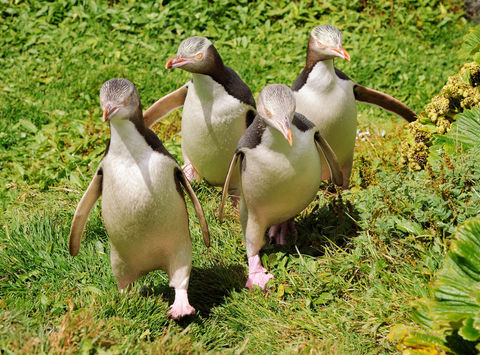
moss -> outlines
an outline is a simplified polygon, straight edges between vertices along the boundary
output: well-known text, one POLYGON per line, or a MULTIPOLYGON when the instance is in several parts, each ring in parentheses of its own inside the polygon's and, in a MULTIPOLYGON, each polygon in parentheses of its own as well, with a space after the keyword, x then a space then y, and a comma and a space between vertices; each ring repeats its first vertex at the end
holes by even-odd
POLYGON ((480 66, 475 63, 466 63, 457 74, 448 78, 447 82, 438 95, 432 98, 431 102, 427 104, 424 111, 418 116, 418 120, 409 124, 409 138, 402 143, 402 149, 403 153, 402 162, 407 165, 412 170, 420 170, 425 167, 429 154, 429 149, 432 144, 432 139, 435 134, 444 135, 451 129, 451 125, 455 120, 457 114, 469 109, 476 107, 480 107, 480 92, 478 87, 480 84, 480 66))

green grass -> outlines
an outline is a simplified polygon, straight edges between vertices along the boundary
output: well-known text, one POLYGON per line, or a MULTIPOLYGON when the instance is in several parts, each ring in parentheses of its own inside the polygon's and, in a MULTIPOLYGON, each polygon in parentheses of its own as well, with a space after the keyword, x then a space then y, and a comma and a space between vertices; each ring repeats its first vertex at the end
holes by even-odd
MULTIPOLYGON (((399 143, 406 131, 403 121, 375 107, 359 104, 359 129, 373 132, 367 140, 357 142, 352 188, 339 199, 323 193, 297 218, 299 236, 296 245, 264 248, 263 262, 276 277, 266 292, 245 290, 246 260, 237 212, 229 205, 225 223, 219 224, 215 216, 220 200, 220 190, 201 184, 194 186, 204 207, 212 236, 212 248, 206 249, 190 205, 194 257, 189 296, 198 314, 187 321, 168 321, 165 314, 174 294, 164 273, 155 271, 138 281, 130 294, 119 296, 110 268, 108 238, 101 221, 99 205, 92 210, 78 258, 68 256, 67 237, 73 212, 100 159, 108 137, 108 128, 101 122, 98 92, 103 82, 113 77, 125 77, 136 84, 145 108, 189 79, 186 72, 163 70, 165 61, 173 55, 181 40, 191 35, 210 36, 226 63, 237 71, 256 95, 270 82, 291 84, 303 67, 308 32, 319 23, 335 23, 343 32, 345 48, 351 53, 352 62, 337 62, 338 67, 361 84, 390 93, 419 112, 461 64, 456 54, 469 27, 456 1, 398 1, 367 1, 352 5, 347 1, 315 3, 282 1, 254 3, 223 1, 212 3, 193 1, 186 8, 182 2, 145 3, 133 2, 97 3, 86 1, 31 2, 0 0, 0 204, 2 208, 0 236, 0 349, 6 353, 93 353, 108 350, 114 353, 282 352, 389 353, 396 348, 385 339, 393 324, 409 322, 410 301, 427 294, 426 286, 444 259, 450 233, 459 222, 479 214, 480 191, 476 184, 480 176, 474 153, 454 159, 439 161, 427 171, 412 174, 400 165, 399 143)), ((168 149, 180 160, 179 111, 154 127, 168 149)))

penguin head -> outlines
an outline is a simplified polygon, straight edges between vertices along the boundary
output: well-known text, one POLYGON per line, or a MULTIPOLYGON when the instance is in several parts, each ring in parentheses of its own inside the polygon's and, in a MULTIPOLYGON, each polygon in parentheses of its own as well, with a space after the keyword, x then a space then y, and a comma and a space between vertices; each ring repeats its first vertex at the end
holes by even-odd
POLYGON ((177 55, 167 61, 166 66, 165 64, 166 69, 176 68, 180 68, 193 73, 207 74, 214 69, 214 65, 221 61, 220 56, 211 42, 211 41, 204 37, 194 36, 183 40, 178 48, 177 55))
POLYGON ((292 90, 284 84, 273 84, 267 86, 261 91, 257 100, 257 110, 259 115, 267 124, 281 132, 290 145, 290 147, 293 143, 293 140, 290 126, 295 112, 296 104, 292 90))
POLYGON ((310 41, 309 45, 314 52, 318 55, 321 60, 330 59, 337 57, 339 57, 348 61, 350 60, 350 56, 348 52, 342 47, 342 37, 341 33, 337 27, 330 25, 320 25, 311 30, 310 41))
POLYGON ((128 119, 141 107, 138 93, 134 85, 126 79, 110 79, 104 83, 100 91, 100 102, 103 112, 103 118, 104 122, 112 120, 128 119))

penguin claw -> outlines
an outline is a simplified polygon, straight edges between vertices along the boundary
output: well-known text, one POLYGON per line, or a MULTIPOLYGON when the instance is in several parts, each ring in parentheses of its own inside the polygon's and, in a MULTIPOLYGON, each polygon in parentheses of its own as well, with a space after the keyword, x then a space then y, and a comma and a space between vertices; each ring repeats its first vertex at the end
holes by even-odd
POLYGON ((168 318, 173 319, 179 319, 183 317, 195 314, 195 310, 190 304, 186 303, 179 303, 181 302, 176 303, 174 302, 170 307, 168 312, 167 313, 168 318))
POLYGON ((266 286, 269 280, 273 278, 272 274, 266 272, 266 269, 264 272, 260 272, 250 273, 249 274, 245 287, 249 289, 251 289, 255 286, 256 286, 260 287, 264 292, 266 290, 266 286))

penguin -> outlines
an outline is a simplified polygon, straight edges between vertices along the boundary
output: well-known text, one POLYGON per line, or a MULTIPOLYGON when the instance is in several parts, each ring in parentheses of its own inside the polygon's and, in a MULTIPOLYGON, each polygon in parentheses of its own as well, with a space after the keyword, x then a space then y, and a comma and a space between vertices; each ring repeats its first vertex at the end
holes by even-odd
POLYGON ((209 247, 210 241, 208 228, 202 208, 194 192, 176 160, 167 151, 158 137, 144 125, 140 99, 135 87, 131 82, 125 79, 111 79, 104 83, 100 92, 100 101, 103 112, 103 121, 109 122, 111 134, 109 145, 90 184, 77 207, 72 221, 69 238, 69 251, 72 256, 77 255, 80 247, 81 237, 89 214, 97 199, 102 195, 102 214, 111 245, 111 267, 121 294, 135 281, 152 270, 163 269, 169 276, 170 284, 175 290, 175 299, 168 312, 168 317, 176 319, 195 313, 195 309, 189 304, 187 292, 191 267, 192 249, 188 221, 188 216, 182 188, 186 191, 192 201, 200 222, 205 243, 209 247))
MULTIPOLYGON (((145 123, 147 127, 153 125, 157 120, 171 111, 183 105, 181 132, 182 136, 182 151, 185 163, 183 168, 189 180, 204 178, 209 184, 216 186, 223 186, 228 169, 238 141, 255 117, 256 105, 251 91, 235 71, 224 65, 220 55, 210 40, 204 37, 193 36, 182 41, 178 48, 177 55, 166 62, 166 69, 180 68, 192 73, 192 79, 185 85, 154 103, 144 114, 145 123)), ((231 189, 234 196, 238 183, 238 172, 232 178, 231 189)))
MULTIPOLYGON (((416 120, 416 113, 400 101, 384 93, 359 85, 334 66, 334 58, 338 57, 350 61, 350 55, 342 46, 342 34, 335 26, 327 25, 321 25, 316 27, 311 31, 307 49, 306 64, 303 70, 292 86, 296 100, 296 110, 305 116, 317 126, 321 134, 330 145, 337 157, 343 174, 343 188, 348 189, 352 166, 357 124, 356 100, 377 105, 402 117, 409 122, 416 120)), ((330 175, 326 165, 322 164, 322 179, 328 179, 330 175)))
POLYGON ((322 176, 321 155, 326 159, 333 181, 340 186, 344 180, 335 154, 320 134, 318 128, 301 114, 295 112, 295 98, 290 88, 281 84, 272 84, 262 90, 257 100, 257 116, 240 140, 229 168, 223 191, 219 214, 220 222, 223 217, 223 207, 231 176, 236 166, 240 166, 241 187, 240 214, 241 224, 246 246, 249 270, 246 287, 251 288, 255 285, 265 290, 266 284, 273 276, 262 266, 259 251, 265 242, 264 235, 268 227, 285 221, 295 216, 313 200, 318 190, 322 176))

